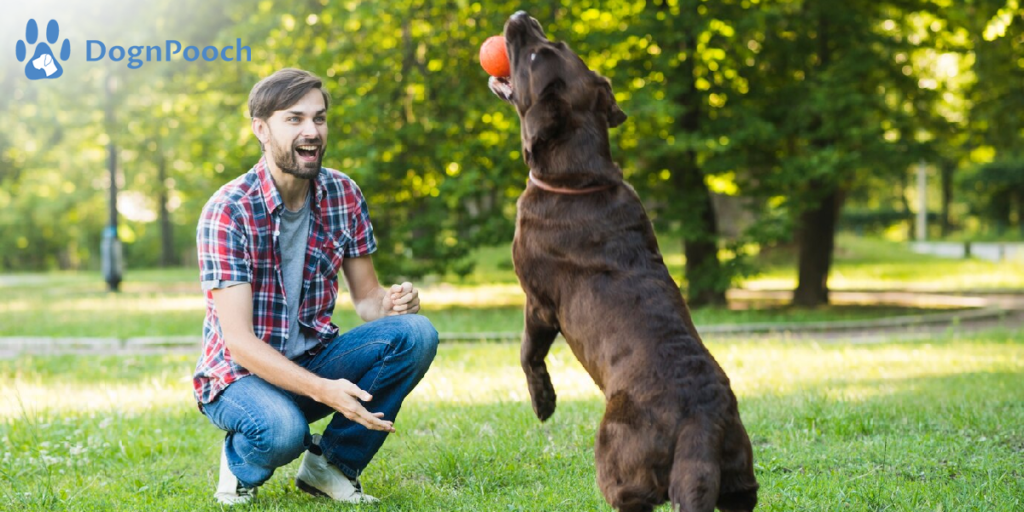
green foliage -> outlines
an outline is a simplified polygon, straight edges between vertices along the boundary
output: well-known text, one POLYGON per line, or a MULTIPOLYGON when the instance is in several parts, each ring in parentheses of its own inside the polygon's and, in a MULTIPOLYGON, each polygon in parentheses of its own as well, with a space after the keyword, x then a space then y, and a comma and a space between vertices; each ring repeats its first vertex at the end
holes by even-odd
MULTIPOLYGON (((103 2, 67 4, 44 0, 61 13, 61 26, 73 40, 99 39, 124 46, 175 38, 192 45, 228 45, 240 39, 252 49, 252 62, 152 62, 132 71, 122 62, 87 63, 75 56, 61 80, 29 82, 14 59, 4 60, 0 84, 0 270, 96 269, 108 198, 107 142, 118 148, 122 238, 129 267, 153 267, 167 251, 179 263, 193 265, 195 224, 201 207, 216 188, 250 168, 260 156, 247 120, 246 95, 255 81, 286 65, 306 68, 324 77, 333 97, 326 164, 353 176, 366 192, 381 244, 376 262, 384 277, 471 273, 471 249, 510 241, 515 198, 522 189, 526 170, 519 152, 515 112, 488 92, 476 56, 480 42, 497 32, 520 3, 416 0, 288 3, 274 0, 223 2, 160 0, 118 10, 103 2), (162 249, 161 194, 166 196, 173 247, 162 249), (118 84, 110 98, 103 91, 109 76, 118 84)), ((617 160, 645 200, 658 229, 692 242, 710 241, 721 247, 722 269, 707 277, 710 288, 722 288, 754 270, 746 246, 790 239, 795 217, 832 189, 843 189, 852 205, 870 208, 903 195, 891 193, 905 184, 907 165, 922 158, 963 169, 1010 160, 1021 139, 1021 15, 1012 0, 930 1, 733 0, 718 2, 679 0, 594 2, 561 0, 527 7, 553 38, 568 42, 595 70, 611 78, 619 102, 631 119, 613 132, 617 160), (733 240, 697 222, 705 208, 689 175, 713 192, 731 196, 756 219, 733 240)), ((971 203, 980 215, 987 198, 959 189, 953 200, 971 203)), ((11 15, 0 22, 5 35, 24 31, 24 17, 11 15)))
POLYGON ((971 198, 975 213, 980 217, 989 221, 996 226, 999 231, 1012 227, 1020 228, 1024 233, 1024 159, 1017 158, 999 161, 980 166, 975 172, 965 175, 962 181, 962 189, 971 198))
POLYGON ((901 223, 907 223, 912 221, 913 215, 905 211, 890 209, 845 209, 842 215, 840 226, 860 234, 867 234, 878 235, 883 233, 894 225, 901 223))

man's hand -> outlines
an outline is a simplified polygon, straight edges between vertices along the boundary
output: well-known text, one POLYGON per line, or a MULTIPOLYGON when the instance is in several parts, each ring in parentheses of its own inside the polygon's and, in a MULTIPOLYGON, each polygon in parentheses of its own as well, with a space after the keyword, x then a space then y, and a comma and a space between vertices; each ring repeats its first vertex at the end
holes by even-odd
POLYGON ((391 316, 405 314, 414 314, 418 312, 420 308, 420 304, 418 295, 418 291, 410 282, 403 282, 405 283, 392 285, 390 289, 385 292, 382 303, 382 310, 386 316, 391 316))
POLYGON ((372 396, 350 381, 343 379, 323 381, 323 385, 315 399, 340 413, 350 420, 360 424, 369 429, 390 432, 396 432, 392 422, 383 419, 383 413, 370 413, 360 402, 368 402, 372 400, 372 396))
POLYGON ((373 397, 353 383, 344 379, 334 380, 322 378, 295 364, 265 342, 253 334, 252 311, 252 287, 247 283, 216 290, 212 293, 227 346, 236 362, 275 386, 309 397, 332 408, 349 419, 370 429, 391 432, 395 432, 392 421, 383 420, 383 413, 370 413, 360 402, 369 402, 373 397))

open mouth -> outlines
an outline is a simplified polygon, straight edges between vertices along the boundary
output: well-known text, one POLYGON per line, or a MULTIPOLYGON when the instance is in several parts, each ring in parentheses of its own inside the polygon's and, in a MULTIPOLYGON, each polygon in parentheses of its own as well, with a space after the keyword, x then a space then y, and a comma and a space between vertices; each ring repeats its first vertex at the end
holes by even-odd
MULTIPOLYGON (((507 42, 509 61, 512 68, 516 67, 518 60, 518 53, 532 44, 539 41, 547 41, 546 37, 540 24, 523 11, 517 11, 507 21, 503 30, 503 34, 507 42)), ((514 87, 510 77, 489 77, 488 86, 493 93, 504 101, 512 103, 516 97, 514 87)))
POLYGON ((295 150, 301 162, 316 162, 320 155, 322 149, 321 146, 315 145, 298 145, 295 150))
POLYGON ((514 93, 511 81, 508 77, 490 77, 488 80, 488 85, 492 92, 504 101, 511 102, 513 98, 513 93, 514 93))

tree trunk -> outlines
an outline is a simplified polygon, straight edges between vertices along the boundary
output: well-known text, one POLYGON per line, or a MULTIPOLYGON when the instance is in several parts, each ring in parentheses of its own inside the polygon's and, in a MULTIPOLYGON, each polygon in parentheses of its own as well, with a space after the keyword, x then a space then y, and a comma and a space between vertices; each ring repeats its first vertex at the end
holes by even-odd
POLYGON ((899 193, 899 197, 902 210, 903 224, 907 238, 908 239, 913 239, 915 226, 914 225, 914 217, 910 207, 908 197, 907 199, 908 179, 908 172, 904 172, 900 174, 899 193))
POLYGON ((949 235, 951 231, 951 225, 949 211, 953 193, 953 175, 956 163, 944 162, 940 165, 941 175, 942 200, 940 225, 941 229, 941 236, 945 237, 949 235))
MULTIPOLYGON (((717 244, 718 234, 717 217, 714 209, 710 190, 705 181, 695 150, 687 149, 679 158, 679 163, 672 173, 672 180, 683 206, 679 212, 683 226, 683 248, 686 260, 684 274, 688 287, 687 300, 691 306, 726 305, 725 288, 721 283, 723 279, 717 244)), ((697 42, 695 33, 691 31, 683 38, 681 51, 689 55, 677 68, 679 83, 689 84, 676 98, 676 102, 685 110, 678 120, 680 130, 685 134, 694 135, 699 133, 701 126, 703 99, 695 84, 694 63, 696 59, 697 42)), ((693 16, 698 16, 695 2, 693 16)))
POLYGON ((685 207, 682 216, 684 231, 682 243, 685 256, 684 276, 688 286, 687 300, 691 306, 722 305, 726 304, 725 289, 719 284, 722 279, 722 269, 718 258, 717 235, 717 217, 712 202, 711 194, 692 152, 688 152, 686 158, 672 174, 674 183, 682 203, 685 207))
MULTIPOLYGON (((834 249, 836 228, 841 198, 839 186, 816 180, 809 184, 808 190, 813 191, 826 190, 825 194, 809 204, 800 215, 796 230, 796 236, 799 248, 798 263, 798 284, 793 296, 793 305, 805 307, 815 307, 829 302, 829 291, 827 283, 834 249)), ((830 24, 823 10, 818 15, 818 51, 818 69, 826 69, 831 61, 830 38, 830 24)), ((819 151, 832 145, 832 141, 827 138, 816 138, 812 135, 811 145, 819 151)), ((815 131, 820 129, 822 122, 819 114, 814 123, 815 131)), ((824 9, 825 2, 820 2, 817 7, 824 9)))
MULTIPOLYGON (((698 220, 702 224, 703 234, 699 239, 687 240, 683 242, 686 261, 685 266, 685 275, 689 285, 688 300, 690 305, 695 306, 720 305, 724 306, 727 302, 724 287, 719 284, 723 278, 721 265, 718 256, 718 250, 715 233, 717 228, 715 215, 709 194, 707 194, 702 214, 698 220)), ((707 187, 703 186, 703 192, 707 193, 707 187)))
POLYGON ((166 182, 167 181, 166 170, 166 158, 161 152, 158 157, 158 179, 159 195, 158 199, 159 207, 159 222, 161 238, 160 267, 168 267, 175 264, 175 254, 173 230, 167 205, 169 198, 166 182))
POLYGON ((842 198, 840 190, 832 189, 811 208, 803 212, 800 216, 797 231, 797 240, 799 248, 798 273, 798 285, 793 295, 793 305, 805 307, 815 307, 829 302, 829 291, 827 283, 834 250, 836 229, 842 198))

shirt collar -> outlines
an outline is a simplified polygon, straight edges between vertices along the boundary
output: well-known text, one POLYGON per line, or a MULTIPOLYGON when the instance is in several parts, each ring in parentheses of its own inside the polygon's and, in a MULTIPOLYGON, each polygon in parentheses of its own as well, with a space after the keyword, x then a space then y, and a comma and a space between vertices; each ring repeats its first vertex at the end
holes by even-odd
MULTIPOLYGON (((268 210, 273 213, 276 212, 279 207, 283 207, 283 199, 274 182, 264 155, 254 168, 259 180, 261 191, 268 210)), ((311 207, 314 211, 319 211, 319 206, 323 196, 325 174, 325 170, 322 166, 320 171, 317 175, 315 179, 311 180, 311 186, 313 187, 314 197, 311 207)))

